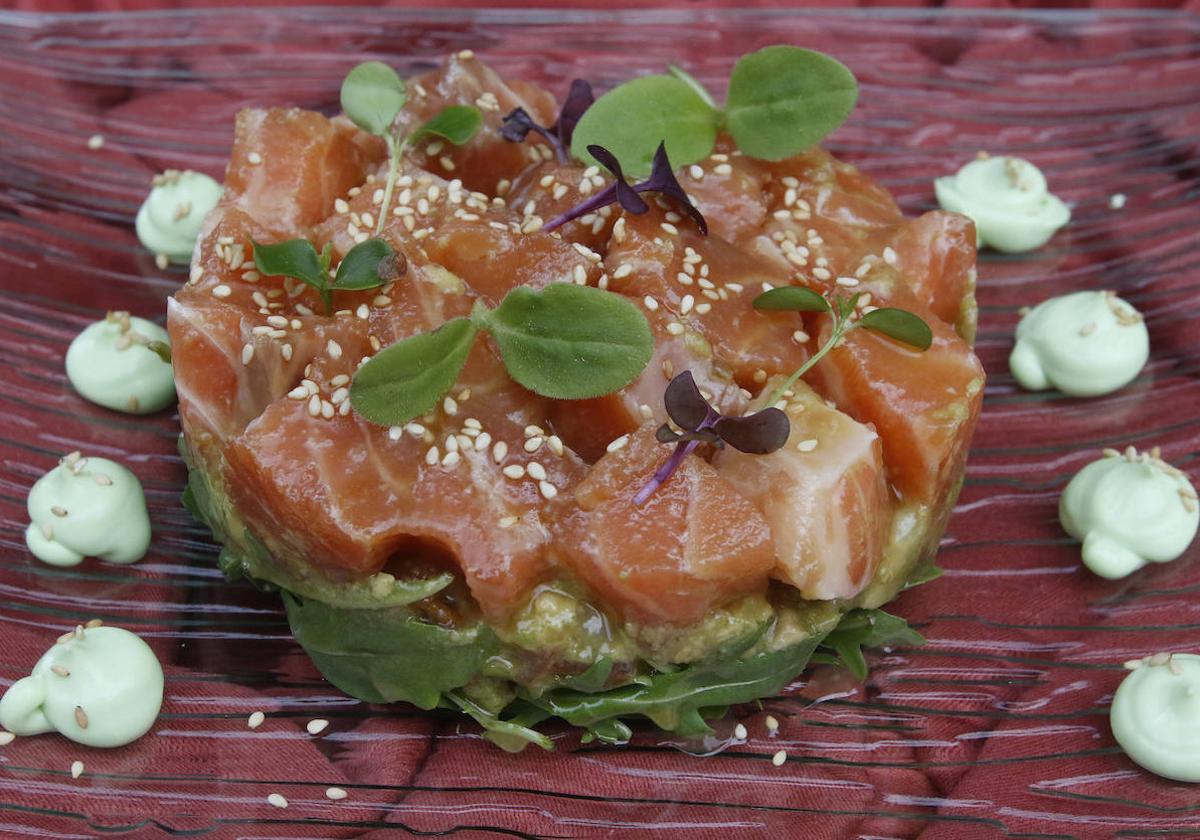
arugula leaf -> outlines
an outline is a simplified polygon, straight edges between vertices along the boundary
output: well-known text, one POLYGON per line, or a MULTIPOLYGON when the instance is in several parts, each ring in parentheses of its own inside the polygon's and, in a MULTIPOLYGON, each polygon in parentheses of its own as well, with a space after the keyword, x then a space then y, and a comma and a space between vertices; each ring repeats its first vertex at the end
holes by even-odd
POLYGON ((924 643, 924 637, 909 626, 905 620, 879 609, 856 609, 846 614, 831 633, 826 636, 821 645, 834 651, 858 680, 866 679, 868 668, 862 649, 887 645, 901 645, 918 646, 924 643))
MULTIPOLYGON (((549 738, 516 719, 502 719, 460 693, 451 691, 446 693, 446 697, 457 707, 471 717, 485 729, 487 738, 508 752, 519 752, 529 743, 535 744, 548 751, 552 751, 554 747, 549 738)), ((535 716, 538 722, 545 719, 546 714, 539 711, 535 716)))
POLYGON ((421 140, 433 136, 441 137, 455 145, 463 145, 472 139, 479 131, 483 123, 482 113, 478 107, 464 105, 452 105, 447 107, 417 129, 409 138, 408 145, 414 145, 421 140))
POLYGON ((779 160, 800 153, 813 146, 843 123, 856 104, 858 89, 853 74, 838 61, 821 53, 796 47, 771 46, 742 57, 731 74, 726 109, 728 127, 739 148, 749 156, 769 160, 779 160))
POLYGON ((645 317, 633 303, 611 292, 571 283, 553 283, 538 291, 523 286, 511 290, 496 309, 482 315, 482 324, 494 338, 509 374, 520 384, 538 394, 556 399, 586 399, 610 393, 633 381, 646 366, 654 350, 654 341, 645 317))
POLYGON ((797 286, 785 286, 771 289, 758 295, 752 303, 754 309, 762 311, 804 311, 825 312, 830 311, 830 305, 822 295, 808 288, 797 286))
POLYGON ((395 254, 393 248, 384 239, 370 238, 356 245, 349 251, 338 266, 332 288, 340 290, 362 290, 374 288, 384 285, 387 281, 381 277, 381 264, 395 254))
POLYGON ((654 75, 638 78, 619 86, 599 98, 588 108, 576 126, 571 145, 572 156, 588 164, 599 163, 587 150, 590 145, 601 145, 620 160, 630 176, 641 177, 650 174, 655 153, 660 143, 665 143, 668 156, 676 166, 688 165, 706 157, 714 147, 721 114, 701 97, 689 83, 670 75, 654 75))
POLYGON ((370 61, 358 65, 349 72, 343 81, 340 94, 341 105, 347 116, 361 129, 373 135, 381 137, 387 135, 394 120, 408 100, 404 82, 392 68, 382 62, 370 61))
POLYGON ((395 343, 380 352, 358 370, 351 384, 350 399, 355 411, 372 422, 383 425, 402 425, 432 409, 455 382, 465 364, 478 330, 469 318, 457 318, 445 323, 432 332, 419 334, 395 343))
POLYGON ((862 326, 922 350, 926 350, 932 345, 932 332, 929 326, 919 317, 905 310, 894 308, 878 308, 865 313, 861 318, 862 326))

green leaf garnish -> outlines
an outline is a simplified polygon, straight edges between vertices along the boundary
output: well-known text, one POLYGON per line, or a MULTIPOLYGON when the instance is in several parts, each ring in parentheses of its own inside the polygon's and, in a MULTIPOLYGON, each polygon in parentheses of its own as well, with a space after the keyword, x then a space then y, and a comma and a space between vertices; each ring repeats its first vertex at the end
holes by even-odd
POLYGON ((813 146, 844 122, 857 101, 857 83, 852 73, 838 61, 821 53, 796 47, 771 46, 742 57, 735 66, 730 79, 726 110, 728 128, 742 151, 747 155, 768 160, 778 160, 800 153, 813 146))
POLYGON ((855 609, 845 615, 834 630, 822 641, 821 646, 833 650, 847 668, 859 680, 865 679, 868 673, 867 663, 863 654, 863 648, 877 647, 885 645, 899 645, 920 646, 925 641, 922 635, 911 628, 905 620, 879 609, 855 609))
POLYGON ((299 280, 319 291, 325 290, 328 267, 322 265, 322 259, 311 242, 305 239, 294 239, 275 244, 264 244, 252 241, 254 262, 258 271, 265 276, 288 276, 299 280))
POLYGON ((510 291, 494 311, 478 301, 471 317, 451 320, 434 331, 407 338, 383 350, 360 368, 351 385, 350 403, 366 420, 383 425, 400 425, 430 410, 457 380, 479 330, 491 332, 507 370, 514 380, 538 394, 557 399, 583 399, 607 394, 628 384, 641 373, 653 352, 653 338, 644 315, 631 303, 615 293, 571 283, 554 283, 539 291, 521 286, 510 291))
POLYGON ((407 94, 404 82, 392 68, 382 62, 370 61, 358 65, 349 72, 342 83, 340 97, 341 105, 347 116, 361 129, 373 135, 382 137, 388 134, 394 120, 406 103, 407 94))
POLYGON ((444 109, 416 130, 409 138, 408 145, 414 145, 423 138, 434 136, 440 137, 456 145, 463 145, 475 136, 483 124, 482 112, 474 106, 462 105, 452 105, 444 109))
POLYGON ((932 333, 930 328, 922 319, 907 311, 895 308, 878 308, 862 315, 861 322, 863 326, 925 351, 932 345, 932 333))
POLYGON ((468 318, 457 318, 443 324, 434 331, 413 336, 395 343, 378 353, 355 374, 350 391, 351 404, 358 413, 370 421, 382 425, 402 425, 432 409, 455 382, 463 369, 477 334, 477 327, 468 318))
POLYGON ((718 105, 709 92, 695 77, 677 65, 672 64, 667 66, 669 73, 687 84, 700 96, 702 100, 715 110, 718 109, 718 105))
POLYGON ((621 161, 627 175, 643 177, 651 172, 654 155, 660 143, 665 142, 668 156, 675 166, 684 166, 705 158, 713 150, 721 113, 702 97, 690 83, 670 75, 654 75, 634 79, 606 93, 589 107, 575 128, 571 146, 573 156, 589 165, 598 163, 587 150, 589 145, 602 145, 621 161))
POLYGON ((848 297, 839 295, 831 303, 818 293, 804 287, 779 287, 757 295, 752 305, 758 311, 828 311, 834 325, 829 338, 821 348, 774 390, 766 402, 768 406, 775 405, 788 390, 834 348, 846 334, 860 327, 877 331, 922 350, 928 349, 932 340, 932 331, 922 319, 908 311, 891 308, 875 309, 856 318, 855 313, 862 294, 858 293, 848 297), (882 312, 883 316, 875 318, 871 317, 882 312))
POLYGON ((172 355, 170 345, 163 341, 155 340, 149 342, 145 345, 150 351, 155 353, 164 362, 168 364, 172 364, 172 355))
POLYGON ((631 382, 644 368, 653 352, 653 338, 645 318, 635 305, 621 296, 599 289, 567 283, 552 283, 539 292, 523 286, 512 290, 495 310, 486 315, 485 323, 496 342, 509 374, 520 384, 538 394, 556 399, 586 399, 610 393, 631 382))
POLYGON ((787 286, 771 289, 757 296, 753 302, 753 308, 762 311, 808 311, 825 312, 830 310, 830 305, 822 295, 806 287, 792 286, 787 286))
POLYGON ((332 288, 340 290, 366 290, 384 285, 388 280, 382 276, 381 264, 393 257, 394 252, 389 243, 382 239, 372 238, 355 245, 346 255, 338 266, 332 288))

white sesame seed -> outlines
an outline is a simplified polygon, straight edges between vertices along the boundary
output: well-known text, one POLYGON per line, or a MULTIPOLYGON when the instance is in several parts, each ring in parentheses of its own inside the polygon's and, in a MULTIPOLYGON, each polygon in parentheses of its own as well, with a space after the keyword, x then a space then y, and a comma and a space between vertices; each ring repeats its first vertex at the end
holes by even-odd
POLYGON ((436 465, 440 460, 440 449, 436 446, 432 446, 427 451, 425 457, 425 463, 431 466, 436 465))
POLYGON ((779 730, 779 722, 773 715, 767 715, 764 721, 768 733, 773 734, 779 730))
POLYGON ((501 518, 497 524, 502 529, 506 529, 511 527, 519 522, 519 517, 510 515, 501 518))
MULTIPOLYGON (((854 277, 844 276, 838 276, 835 281, 837 285, 845 287, 855 287, 860 285, 860 280, 854 277)), ((813 270, 814 276, 818 276, 817 272, 821 271, 828 275, 826 270, 818 268, 813 270)))
POLYGON ((461 454, 456 450, 447 452, 442 459, 441 464, 445 467, 454 467, 461 461, 461 454))
POLYGON ((657 300, 651 296, 648 295, 643 298, 644 305, 648 311, 656 311, 659 307, 657 300))
POLYGON ((678 235, 679 232, 677 227, 669 222, 660 222, 660 228, 669 235, 678 235))
POLYGON ((586 285, 587 279, 587 273, 585 267, 580 264, 576 264, 573 269, 573 280, 578 285, 586 285))
POLYGON ((492 442, 492 435, 486 431, 479 434, 474 441, 473 449, 478 452, 486 451, 492 442))
POLYGON ((748 736, 747 728, 742 723, 738 723, 734 729, 734 737, 739 740, 746 740, 748 736))
POLYGON ((632 273, 634 269, 633 265, 629 263, 623 263, 615 269, 611 275, 613 279, 621 279, 632 273))
POLYGON ((523 447, 526 452, 531 453, 535 452, 540 449, 544 442, 544 438, 540 436, 535 436, 527 439, 524 443, 523 447))
POLYGON ((564 454, 565 448, 560 438, 556 435, 551 435, 546 440, 548 446, 555 454, 560 456, 564 454))
POLYGON ((94 134, 87 140, 87 148, 91 150, 97 150, 103 147, 105 140, 104 136, 100 134, 94 134))
POLYGON ((503 441, 497 441, 492 448, 492 456, 495 463, 499 464, 505 459, 508 453, 508 444, 503 441))
POLYGON ((727 176, 732 174, 732 167, 725 162, 714 167, 713 172, 718 175, 727 176))
POLYGON ((231 287, 225 284, 219 284, 212 289, 212 295, 220 299, 228 298, 232 293, 231 287))
POLYGON ((443 410, 447 415, 454 416, 458 414, 458 402, 452 397, 448 396, 443 399, 443 410))
POLYGON ((890 265, 894 265, 898 262, 898 257, 895 251, 889 246, 884 248, 882 256, 884 261, 890 265))
POLYGON ((254 345, 248 343, 243 346, 241 353, 241 360, 243 365, 249 365, 253 359, 255 350, 254 345))
POLYGON ((286 361, 290 361, 293 356, 293 345, 284 343, 280 349, 282 358, 286 361))
POLYGON ((812 269, 813 276, 822 280, 827 280, 831 279, 833 275, 828 269, 821 267, 817 267, 812 269))
POLYGON ((12 743, 16 737, 14 733, 6 731, 2 731, 0 734, 0 746, 5 746, 12 743))
POLYGON ((802 330, 795 330, 792 335, 793 340, 800 344, 805 344, 809 339, 809 335, 802 330))
POLYGON ((807 439, 801 441, 796 444, 796 449, 801 452, 810 452, 816 449, 818 444, 818 439, 807 439))
POLYGON ((277 808, 283 809, 288 807, 288 801, 284 796, 278 793, 270 793, 267 798, 267 802, 271 805, 277 808))
POLYGON ((308 414, 313 417, 318 417, 321 413, 321 400, 318 394, 313 394, 310 398, 307 408, 308 414))
POLYGON ((681 299, 680 310, 681 314, 686 315, 691 311, 695 303, 695 299, 691 294, 687 294, 681 299))
POLYGON ((347 791, 339 787, 330 787, 325 790, 325 795, 329 800, 338 801, 346 799, 348 795, 347 791))
POLYGON ((685 330, 684 326, 677 322, 671 322, 666 325, 666 331, 673 336, 681 335, 685 330))
POLYGON ((692 178, 696 180, 701 180, 704 175, 704 170, 698 165, 692 164, 689 169, 689 173, 692 178))
POLYGON ((331 419, 335 413, 335 409, 332 403, 323 399, 321 402, 321 416, 325 419, 331 419))
POLYGON ((342 358, 342 348, 334 339, 329 339, 326 347, 328 354, 332 359, 336 360, 342 358))
POLYGON ((511 479, 518 480, 524 478, 526 471, 524 466, 517 464, 512 464, 502 468, 502 473, 507 477, 511 479))
POLYGON ((540 481, 546 480, 547 476, 545 469, 538 461, 531 461, 526 468, 528 475, 535 480, 540 481))
POLYGON ((83 774, 85 767, 84 763, 78 759, 72 762, 70 770, 72 778, 77 779, 83 774))
POLYGON ((608 444, 605 450, 610 453, 618 451, 624 447, 629 442, 630 437, 627 433, 615 439, 608 444))
POLYGON ((783 765, 787 759, 787 753, 783 750, 779 750, 772 756, 772 763, 775 767, 779 767, 783 765))
POLYGON ((1109 208, 1116 210, 1122 209, 1125 206, 1127 199, 1125 195, 1121 193, 1114 193, 1109 200, 1109 208))
POLYGON ((313 719, 308 722, 306 726, 306 730, 309 734, 314 736, 318 735, 326 729, 329 725, 329 721, 325 719, 313 719))
POLYGON ((544 498, 548 500, 555 498, 558 492, 557 487, 548 481, 543 480, 538 483, 539 490, 544 498))

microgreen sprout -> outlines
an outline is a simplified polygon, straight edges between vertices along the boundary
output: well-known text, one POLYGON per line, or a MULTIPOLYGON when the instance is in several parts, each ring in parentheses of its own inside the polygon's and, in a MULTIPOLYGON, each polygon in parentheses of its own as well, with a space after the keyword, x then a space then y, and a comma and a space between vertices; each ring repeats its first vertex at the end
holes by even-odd
POLYGON ((438 136, 458 146, 466 143, 477 133, 482 124, 482 113, 475 106, 450 105, 405 137, 395 125, 397 117, 407 102, 407 91, 404 82, 392 68, 380 62, 372 61, 357 65, 343 80, 340 96, 341 105, 347 116, 361 129, 384 140, 389 151, 389 168, 374 234, 380 237, 388 216, 388 211, 398 175, 400 159, 405 148, 426 137, 438 136))
POLYGON ((294 239, 275 244, 253 243, 253 257, 257 269, 263 276, 286 276, 295 278, 315 289, 321 296, 327 315, 332 314, 332 293, 336 290, 364 290, 379 287, 403 274, 406 267, 406 260, 383 239, 369 239, 354 246, 339 263, 332 282, 330 282, 331 246, 327 244, 319 254, 310 240, 294 239))
POLYGON ((480 331, 489 333, 510 376, 521 385, 538 394, 555 399, 586 399, 610 393, 628 384, 641 373, 653 353, 653 337, 644 315, 633 303, 612 292, 572 283, 553 283, 538 291, 524 286, 512 289, 494 310, 478 300, 470 316, 452 319, 433 331, 406 338, 382 350, 356 372, 349 395, 354 409, 369 421, 387 426, 404 424, 432 409, 458 380, 480 331))
POLYGON ((765 403, 773 406, 806 373, 810 370, 851 331, 860 327, 869 329, 922 350, 928 349, 932 342, 932 333, 928 325, 919 317, 905 310, 894 308, 874 308, 857 316, 857 309, 861 294, 848 297, 838 295, 831 304, 825 297, 810 289, 802 287, 779 287, 764 292, 753 300, 754 308, 761 311, 794 311, 824 312, 830 314, 833 326, 829 338, 819 350, 777 387, 765 403))
POLYGON ((593 89, 585 79, 573 80, 567 97, 560 110, 558 118, 553 126, 544 127, 537 124, 524 108, 518 107, 503 118, 501 136, 511 142, 523 142, 531 131, 543 137, 554 148, 561 164, 570 161, 570 150, 573 133, 579 120, 594 101, 593 89))
POLYGON ((701 393, 690 370, 672 378, 665 392, 664 402, 667 413, 681 431, 677 432, 665 423, 655 432, 658 442, 675 444, 675 451, 633 498, 633 503, 640 506, 668 479, 690 454, 703 444, 710 444, 720 448, 727 444, 740 451, 752 454, 767 454, 781 448, 789 438, 790 426, 786 414, 774 406, 746 416, 725 416, 712 406, 701 393))
POLYGON ((622 166, 618 160, 609 150, 597 145, 588 146, 588 151, 602 165, 612 173, 615 179, 613 184, 567 211, 551 219, 543 226, 543 230, 551 231, 572 220, 614 203, 619 203, 623 209, 632 214, 639 215, 648 211, 649 207, 639 194, 647 192, 655 192, 673 199, 694 222, 703 234, 707 235, 708 230, 707 223, 700 211, 692 204, 686 192, 676 179, 664 144, 660 143, 655 153, 650 178, 630 186, 626 179, 622 166))

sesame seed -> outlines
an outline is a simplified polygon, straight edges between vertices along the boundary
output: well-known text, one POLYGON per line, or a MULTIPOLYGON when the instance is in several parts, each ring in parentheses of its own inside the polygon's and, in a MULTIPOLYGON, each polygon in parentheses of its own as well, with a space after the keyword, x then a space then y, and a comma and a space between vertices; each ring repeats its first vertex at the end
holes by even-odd
POLYGON ((694 297, 690 294, 686 294, 681 300, 680 309, 681 314, 686 315, 691 311, 694 305, 695 301, 694 297))
POLYGON ((478 452, 486 451, 492 442, 492 437, 490 433, 486 432, 482 432, 474 441, 473 449, 478 452))
POLYGON ((612 234, 613 232, 613 240, 619 244, 624 242, 626 233, 626 224, 624 216, 621 216, 614 224, 612 234))
POLYGON ((564 454, 565 449, 562 440, 556 435, 551 435, 546 441, 548 446, 555 454, 560 456, 564 454))
POLYGON ((465 49, 457 52, 457 58, 464 61, 474 59, 474 52, 469 49, 465 49))
POLYGON ((775 767, 779 767, 783 765, 787 759, 787 753, 783 750, 779 750, 772 756, 772 763, 775 767))
POLYGON ((16 737, 13 732, 4 731, 0 731, 0 746, 5 746, 12 743, 16 737))
POLYGON ((677 322, 671 322, 666 325, 666 331, 671 335, 676 336, 680 335, 685 331, 683 325, 677 322))
POLYGON ((524 478, 526 471, 524 466, 517 464, 513 464, 507 466, 502 469, 502 473, 507 477, 511 479, 518 480, 524 478))
POLYGON ((735 727, 734 732, 734 737, 739 740, 743 740, 747 739, 748 735, 747 729, 742 723, 738 723, 735 727))
POLYGON ((704 175, 704 170, 698 165, 692 164, 689 169, 689 173, 692 178, 696 180, 701 180, 704 175))
POLYGON ((726 163, 722 163, 713 168, 713 172, 718 175, 723 176, 731 175, 733 171, 731 166, 726 163))
POLYGON ((541 480, 538 485, 540 491, 543 497, 548 500, 555 498, 558 492, 557 487, 548 481, 541 480))
POLYGON ((220 299, 228 298, 232 293, 231 287, 225 284, 219 284, 212 289, 212 295, 220 299))
POLYGON ((94 134, 87 140, 87 148, 91 150, 97 150, 103 147, 105 140, 104 136, 100 134, 94 134))
POLYGON ((325 730, 329 725, 329 721, 325 719, 314 719, 307 722, 306 729, 309 734, 314 736, 319 734, 325 730))
POLYGON ((805 332, 801 330, 795 330, 792 335, 793 340, 800 344, 806 343, 809 339, 809 335, 805 332))
POLYGON ((779 728, 779 722, 773 715, 767 715, 764 722, 768 733, 773 734, 777 732, 779 728))
MULTIPOLYGON (((828 269, 821 267, 817 267, 812 269, 813 276, 822 280, 827 280, 831 279, 833 275, 828 269)), ((837 282, 841 283, 841 277, 837 282)), ((855 285, 857 285, 857 281, 855 281, 855 285)))
POLYGON ((247 722, 248 729, 257 729, 265 720, 265 714, 261 711, 255 711, 249 715, 247 722))
POLYGON ((1159 666, 1167 664, 1171 659, 1171 654, 1164 652, 1158 652, 1151 656, 1148 661, 1148 664, 1152 666, 1159 666))
POLYGON ((898 257, 895 251, 889 246, 884 248, 882 256, 884 261, 890 265, 894 265, 898 262, 898 257))
POLYGON ((72 778, 77 779, 82 775, 85 769, 84 763, 80 760, 74 760, 71 765, 70 770, 72 778))
POLYGON ((315 417, 320 416, 322 407, 320 396, 314 393, 310 398, 307 407, 307 411, 310 416, 315 417))
POLYGON ((644 305, 648 311, 656 311, 659 307, 657 300, 651 296, 648 295, 643 298, 644 305))
MULTIPOLYGON (((860 280, 854 277, 844 276, 838 276, 835 281, 837 285, 845 287, 855 287, 860 285, 860 280)), ((813 270, 814 276, 821 276, 817 273, 822 271, 826 275, 823 279, 828 279, 829 272, 824 269, 817 268, 813 270)))
POLYGON ((113 482, 111 478, 106 475, 99 473, 93 473, 93 479, 97 485, 104 486, 111 486, 113 482))
POLYGON ((669 222, 660 222, 660 228, 669 235, 678 235, 679 232, 677 227, 669 222))
POLYGON ((346 799, 348 795, 347 791, 339 787, 330 787, 325 790, 325 795, 329 800, 338 801, 346 799))
POLYGON ((243 346, 241 353, 241 360, 243 365, 249 365, 253 359, 255 350, 254 345, 248 343, 243 346))
POLYGON ((266 801, 271 805, 277 808, 284 809, 288 807, 288 801, 284 796, 278 793, 270 793, 268 796, 266 801))
POLYGON ((631 274, 634 269, 633 265, 628 263, 623 263, 615 269, 611 275, 613 279, 621 279, 631 274))
POLYGON ((540 436, 534 436, 526 440, 523 447, 526 452, 533 453, 540 449, 544 442, 544 438, 540 436))
POLYGON ((454 416, 458 414, 458 402, 452 397, 448 396, 443 399, 443 410, 447 415, 454 416))
POLYGON ((454 467, 460 462, 461 458, 459 451, 456 450, 452 451, 448 451, 443 457, 441 461, 442 466, 447 467, 454 467))
POLYGON ((325 419, 331 419, 335 413, 334 405, 330 402, 322 399, 320 409, 321 416, 325 419))
POLYGON ((1109 208, 1116 210, 1122 209, 1125 205, 1127 199, 1125 195, 1121 193, 1117 193, 1110 196, 1109 203, 1109 208))
POLYGON ((531 461, 526 468, 528 475, 535 480, 540 481, 545 481, 547 477, 544 467, 538 461, 531 461))
POLYGON ((76 723, 80 729, 87 729, 89 721, 86 713, 81 706, 76 705, 74 711, 74 718, 76 723))
POLYGON ((587 279, 587 273, 585 267, 580 264, 574 266, 572 274, 574 282, 579 285, 586 285, 587 279))

